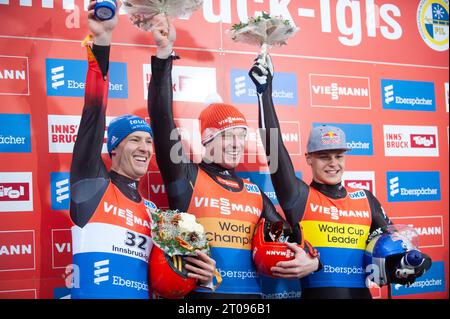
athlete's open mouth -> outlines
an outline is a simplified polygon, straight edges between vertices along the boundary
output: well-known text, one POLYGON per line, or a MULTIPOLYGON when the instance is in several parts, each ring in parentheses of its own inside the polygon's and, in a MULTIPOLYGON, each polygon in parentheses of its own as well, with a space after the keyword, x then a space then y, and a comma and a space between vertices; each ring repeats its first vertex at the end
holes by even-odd
POLYGON ((137 161, 142 163, 146 163, 148 159, 147 157, 143 156, 134 156, 133 158, 137 161))

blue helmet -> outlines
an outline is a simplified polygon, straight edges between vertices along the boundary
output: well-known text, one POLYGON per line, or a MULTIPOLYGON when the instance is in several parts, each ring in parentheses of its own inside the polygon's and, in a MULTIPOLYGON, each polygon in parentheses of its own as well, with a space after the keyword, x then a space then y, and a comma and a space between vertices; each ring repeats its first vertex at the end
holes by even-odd
POLYGON ((376 282, 380 287, 391 283, 393 279, 390 271, 392 268, 394 262, 398 262, 399 257, 404 255, 408 252, 416 249, 417 234, 414 229, 408 226, 404 227, 402 231, 398 232, 398 227, 391 227, 387 232, 376 236, 368 244, 365 251, 364 258, 366 269, 366 273, 368 273, 368 279, 376 282))

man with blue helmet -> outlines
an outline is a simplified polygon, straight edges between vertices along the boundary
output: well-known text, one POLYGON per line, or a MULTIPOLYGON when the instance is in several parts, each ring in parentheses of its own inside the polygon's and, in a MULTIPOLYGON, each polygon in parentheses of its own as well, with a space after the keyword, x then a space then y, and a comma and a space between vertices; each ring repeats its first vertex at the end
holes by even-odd
MULTIPOLYGON (((259 106, 259 126, 269 165, 272 182, 281 206, 292 227, 301 229, 304 235, 319 252, 323 266, 321 270, 301 279, 302 285, 302 298, 309 299, 370 299, 371 294, 366 281, 366 271, 365 256, 367 244, 381 236, 392 223, 386 215, 380 203, 370 191, 342 186, 342 178, 345 168, 345 153, 350 149, 346 143, 345 134, 340 128, 328 125, 317 126, 311 129, 306 152, 306 160, 311 169, 313 180, 309 185, 296 177, 294 169, 287 150, 283 143, 282 136, 272 97, 273 66, 269 55, 259 55, 249 73, 256 86, 259 106)), ((386 263, 386 272, 394 275, 389 275, 389 283, 410 284, 431 266, 429 256, 422 256, 425 261, 413 267, 401 263, 402 259, 409 250, 405 249, 392 258, 392 262, 386 263)), ((272 272, 293 279, 292 274, 286 272, 280 267, 273 267, 272 272)))
MULTIPOLYGON (((146 120, 134 115, 126 115, 115 118, 110 123, 108 129, 107 149, 112 162, 110 171, 108 171, 101 157, 106 121, 107 98, 109 85, 108 76, 109 56, 112 33, 118 22, 118 14, 111 20, 99 21, 94 18, 94 10, 95 0, 89 3, 88 24, 93 37, 93 47, 88 46, 88 68, 85 91, 85 102, 73 154, 70 174, 71 192, 70 215, 72 221, 73 265, 73 277, 72 298, 148 299, 151 285, 148 281, 148 260, 152 248, 150 212, 157 209, 156 205, 142 198, 139 192, 139 180, 146 174, 152 154, 152 131, 146 120)), ((213 275, 214 261, 205 254, 200 253, 195 259, 197 263, 189 268, 189 276, 198 279, 200 283, 209 282, 213 275)))

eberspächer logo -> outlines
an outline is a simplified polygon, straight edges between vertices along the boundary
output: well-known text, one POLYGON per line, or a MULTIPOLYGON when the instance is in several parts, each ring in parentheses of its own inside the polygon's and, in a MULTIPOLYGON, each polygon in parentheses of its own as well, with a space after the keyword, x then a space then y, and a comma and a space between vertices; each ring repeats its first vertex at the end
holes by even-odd
MULTIPOLYGON (((55 59, 46 59, 47 96, 58 96, 83 97, 85 93, 86 82, 86 71, 88 67, 87 61, 77 60, 55 59)), ((111 62, 109 70, 109 90, 108 97, 124 99, 128 98, 127 63, 111 62)))
POLYGON ((435 92, 434 82, 405 81, 401 80, 382 79, 381 84, 383 100, 383 109, 400 110, 423 111, 436 111, 435 92))
POLYGON ((427 201, 436 201, 441 199, 440 186, 440 172, 387 172, 387 188, 388 202, 404 202, 427 201))

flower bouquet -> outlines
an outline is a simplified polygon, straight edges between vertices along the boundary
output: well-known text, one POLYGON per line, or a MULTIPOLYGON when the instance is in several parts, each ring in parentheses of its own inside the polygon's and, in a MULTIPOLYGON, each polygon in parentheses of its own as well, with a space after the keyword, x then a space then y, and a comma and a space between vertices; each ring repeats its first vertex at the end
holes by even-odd
POLYGON ((152 249, 149 262, 150 272, 150 283, 153 292, 162 297, 172 299, 182 298, 195 288, 197 284, 197 280, 188 276, 188 272, 185 267, 186 263, 184 256, 195 256, 197 251, 201 251, 209 255, 210 249, 205 235, 203 226, 197 223, 194 215, 177 211, 164 211, 158 210, 152 213, 152 224, 151 229, 154 246, 152 249))
POLYGON ((132 23, 139 28, 145 31, 152 30, 152 25, 151 20, 157 15, 162 13, 173 18, 188 17, 195 11, 201 7, 203 3, 203 0, 123 0, 123 8, 129 16, 132 23))
POLYGON ((203 226, 195 221, 196 219, 194 215, 177 211, 164 211, 158 210, 152 214, 152 237, 154 244, 171 257, 175 255, 190 256, 195 256, 197 249, 209 255, 209 245, 205 235, 203 226))
POLYGON ((291 24, 289 20, 282 19, 281 17, 273 17, 269 14, 263 12, 262 16, 256 17, 250 17, 248 23, 242 23, 234 24, 228 33, 233 41, 254 45, 261 47, 261 54, 267 54, 267 49, 274 46, 282 46, 287 44, 287 40, 295 35, 299 29, 291 24))

